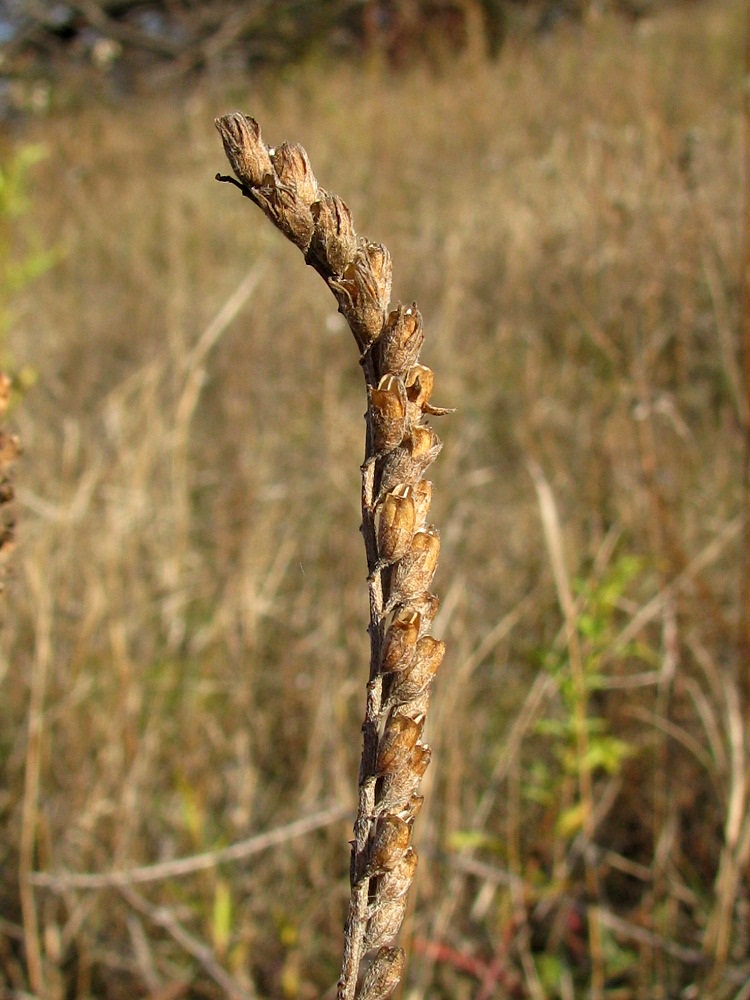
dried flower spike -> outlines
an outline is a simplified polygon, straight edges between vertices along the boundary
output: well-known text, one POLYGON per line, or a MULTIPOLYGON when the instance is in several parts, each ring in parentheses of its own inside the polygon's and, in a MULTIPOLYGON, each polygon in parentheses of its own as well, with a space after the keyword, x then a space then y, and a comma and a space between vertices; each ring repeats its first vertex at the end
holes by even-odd
POLYGON ((370 660, 357 812, 350 868, 351 890, 337 1000, 386 1000, 397 986, 404 967, 404 952, 388 946, 402 923, 408 889, 416 868, 416 854, 410 846, 412 825, 424 799, 417 792, 430 758, 430 749, 420 742, 431 682, 442 658, 443 646, 429 634, 439 601, 430 590, 440 548, 438 532, 427 524, 432 488, 422 477, 443 446, 423 415, 447 412, 431 406, 433 374, 418 360, 424 339, 423 319, 415 303, 388 313, 393 267, 387 247, 357 236, 346 203, 318 186, 305 149, 289 142, 271 150, 264 144, 257 121, 236 112, 215 121, 236 179, 219 175, 217 179, 235 184, 297 246, 333 292, 355 338, 368 394, 366 452, 362 467, 362 528, 368 564, 370 660), (362 960, 366 949, 380 948, 358 989, 362 960))

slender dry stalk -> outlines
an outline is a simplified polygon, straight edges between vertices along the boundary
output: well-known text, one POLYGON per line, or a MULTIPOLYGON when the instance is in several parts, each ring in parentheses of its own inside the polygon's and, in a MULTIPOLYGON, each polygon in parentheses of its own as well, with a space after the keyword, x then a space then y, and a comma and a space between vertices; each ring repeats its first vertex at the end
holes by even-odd
MULTIPOLYGON (((0 429, 0 590, 2 587, 8 559, 14 547, 14 525, 12 513, 12 504, 14 493, 11 477, 11 470, 19 452, 19 444, 16 436, 0 429)), ((0 421, 4 417, 10 403, 11 389, 11 379, 4 373, 0 371, 0 421)))
POLYGON ((359 782, 359 794, 350 867, 351 894, 345 933, 343 964, 337 992, 337 1000, 381 1000, 391 995, 401 979, 405 958, 403 950, 392 946, 404 917, 408 893, 418 860, 411 843, 413 822, 423 802, 417 790, 430 758, 430 748, 421 740, 432 682, 444 655, 444 644, 428 634, 439 603, 430 590, 440 550, 439 533, 428 521, 432 485, 423 478, 442 444, 424 416, 449 412, 430 404, 434 373, 418 361, 425 333, 417 304, 388 311, 391 287, 391 257, 386 247, 357 236, 349 210, 340 198, 318 186, 304 148, 291 142, 272 149, 264 144, 257 121, 237 112, 215 121, 236 178, 217 175, 217 179, 235 184, 301 251, 332 291, 355 337, 365 378, 368 401, 361 498, 363 534, 368 565, 370 658, 359 782), (369 952, 375 953, 361 987, 357 990, 363 958, 369 952))

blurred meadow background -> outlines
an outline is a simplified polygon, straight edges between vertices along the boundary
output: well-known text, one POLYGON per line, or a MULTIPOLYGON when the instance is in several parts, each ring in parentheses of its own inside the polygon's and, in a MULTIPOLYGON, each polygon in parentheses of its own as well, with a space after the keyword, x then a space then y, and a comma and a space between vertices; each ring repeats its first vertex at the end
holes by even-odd
POLYGON ((358 528, 365 399, 355 346, 321 280, 250 202, 213 177, 228 168, 212 119, 235 108, 255 116, 267 142, 301 141, 321 184, 348 202, 358 231, 391 249, 395 300, 419 303, 428 333, 422 359, 436 371, 435 403, 458 408, 435 423, 446 445, 432 471, 435 521, 442 533, 437 634, 448 643, 426 736, 434 752, 414 839, 421 861, 402 940, 409 960, 401 998, 719 1000, 750 999, 750 690, 740 641, 744 435, 748 390, 740 363, 744 2, 681 0, 630 18, 613 9, 544 29, 543 8, 510 4, 506 39, 494 60, 470 41, 458 52, 440 39, 393 54, 312 44, 302 56, 252 68, 216 64, 138 86, 71 57, 65 72, 30 79, 27 107, 8 110, 0 131, 0 347, 17 389, 7 423, 24 445, 15 473, 17 541, 0 613, 0 996, 46 998, 328 998, 339 971, 368 658, 365 559, 358 528))

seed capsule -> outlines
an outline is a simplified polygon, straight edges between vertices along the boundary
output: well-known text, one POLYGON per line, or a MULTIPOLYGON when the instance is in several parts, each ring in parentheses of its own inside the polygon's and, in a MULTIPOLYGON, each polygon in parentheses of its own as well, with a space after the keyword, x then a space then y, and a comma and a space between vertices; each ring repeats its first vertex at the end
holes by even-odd
POLYGON ((420 364, 411 367, 404 377, 405 384, 409 401, 422 410, 431 397, 434 383, 434 372, 426 366, 420 364))
POLYGON ((272 151, 271 158, 277 177, 281 183, 295 193, 298 200, 308 208, 318 199, 318 185, 311 166, 307 152, 300 144, 286 142, 272 151))
POLYGON ((411 596, 429 589, 436 569, 440 550, 439 532, 431 526, 414 534, 409 550, 396 566, 392 586, 392 595, 399 601, 407 600, 411 596))
POLYGON ((379 491, 379 497, 392 490, 394 486, 401 482, 414 486, 418 483, 424 472, 434 460, 442 447, 442 443, 431 427, 424 425, 413 426, 410 433, 400 445, 383 457, 379 491))
POLYGON ((410 420, 417 421, 423 413, 434 415, 445 415, 456 411, 452 408, 436 407, 430 403, 434 384, 434 375, 431 369, 422 365, 414 365, 404 376, 409 402, 410 420))
POLYGON ((404 715, 398 714, 390 716, 379 744, 376 765, 376 772, 381 775, 397 771, 408 763, 411 753, 421 734, 425 719, 415 720, 404 715))
POLYGON ((381 659, 381 673, 387 673, 407 669, 413 659, 420 630, 421 616, 418 612, 407 609, 395 616, 389 627, 384 640, 381 659))
POLYGON ((388 704, 393 706, 410 702, 418 697, 432 682, 439 668, 445 653, 445 643, 427 634, 418 641, 411 666, 394 677, 388 697, 388 704))
POLYGON ((378 807, 382 813, 396 814, 405 819, 402 812, 416 792, 428 765, 431 755, 431 749, 426 745, 418 742, 412 749, 406 765, 399 770, 383 776, 379 792, 378 807))
POLYGON ((346 268, 340 278, 329 279, 329 285, 338 297, 340 310, 346 318, 362 350, 366 350, 382 333, 385 317, 385 310, 390 294, 392 265, 389 252, 382 245, 361 242, 354 259, 346 268))
POLYGON ((356 1000, 387 1000, 399 983, 404 970, 405 956, 403 950, 396 948, 382 947, 377 954, 365 977, 356 1000))
POLYGON ((401 305, 389 314, 377 351, 377 363, 380 372, 402 375, 416 362, 424 340, 424 333, 421 314, 414 302, 407 308, 401 305))
POLYGON ((394 815, 385 815, 379 820, 369 854, 369 860, 367 868, 367 876, 372 876, 392 869, 408 848, 411 835, 410 827, 405 821, 394 815))
POLYGON ((235 112, 214 120, 215 125, 221 136, 226 154, 234 172, 241 183, 251 188, 255 188, 264 184, 268 177, 273 177, 273 166, 267 149, 262 140, 260 127, 254 118, 235 112))
POLYGON ((428 633, 438 611, 440 602, 437 596, 427 591, 411 596, 406 600, 395 605, 395 614, 399 619, 411 612, 420 614, 419 633, 420 637, 428 633))
POLYGON ((387 495, 381 510, 378 528, 378 546, 379 560, 378 569, 400 560, 410 547, 415 528, 415 512, 412 487, 401 484, 387 495))
POLYGON ((418 862, 418 854, 411 846, 399 860, 392 870, 379 876, 376 891, 376 898, 382 901, 393 900, 405 895, 408 891, 415 875, 418 862))
POLYGON ((319 188, 319 200, 311 205, 311 210, 314 226, 308 257, 313 257, 321 263, 326 271, 334 275, 341 275, 354 258, 357 248, 357 239, 350 210, 338 195, 325 193, 319 188))
POLYGON ((400 896, 393 900, 389 900, 375 904, 365 932, 363 947, 365 951, 388 944, 395 938, 399 931, 406 911, 407 896, 400 896))
POLYGON ((370 405, 369 412, 373 439, 372 443, 374 454, 380 456, 390 452, 400 444, 404 437, 406 428, 407 400, 406 391, 402 380, 392 375, 385 375, 380 381, 377 387, 368 389, 370 405))

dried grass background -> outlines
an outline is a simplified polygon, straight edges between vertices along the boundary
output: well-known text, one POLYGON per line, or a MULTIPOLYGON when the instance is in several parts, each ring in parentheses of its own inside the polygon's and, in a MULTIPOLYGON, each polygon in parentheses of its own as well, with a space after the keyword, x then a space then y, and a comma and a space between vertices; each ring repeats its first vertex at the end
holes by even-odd
POLYGON ((308 65, 274 81, 205 84, 189 93, 110 106, 81 98, 3 142, 44 141, 50 155, 37 169, 28 230, 61 250, 61 261, 16 300, 11 353, 36 368, 39 380, 11 416, 26 451, 17 473, 19 544, 2 612, 0 676, 0 972, 12 997, 43 988, 45 997, 320 997, 336 980, 348 890, 347 868, 367 664, 365 560, 357 527, 364 402, 356 353, 328 292, 258 212, 212 180, 226 166, 212 118, 237 106, 262 120, 267 141, 304 143, 321 183, 346 199, 361 231, 389 246, 394 262, 394 300, 418 301, 429 333, 423 360, 440 373, 440 401, 460 411, 439 428, 446 444, 435 474, 434 520, 442 526, 439 635, 449 641, 427 735, 434 750, 416 842, 422 861, 406 932, 405 997, 577 997, 589 981, 586 890, 574 813, 577 776, 536 722, 564 722, 567 705, 548 662, 566 657, 564 587, 601 591, 633 556, 637 567, 593 621, 603 677, 586 708, 632 748, 611 772, 593 769, 598 873, 606 934, 606 997, 747 997, 748 897, 740 865, 747 835, 747 738, 736 680, 742 390, 737 354, 743 5, 734 1, 663 13, 638 30, 614 20, 508 51, 495 67, 467 59, 438 73, 308 65), (178 878, 98 890, 29 884, 27 871, 101 873, 215 850, 329 807, 342 818, 251 857, 178 878), (616 647, 623 629, 638 646, 616 647))

